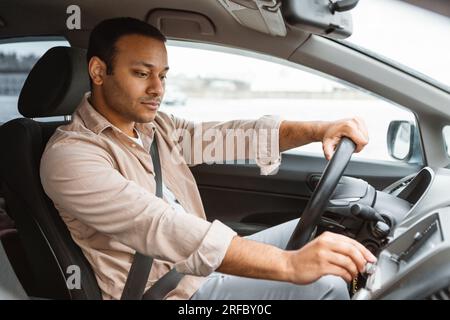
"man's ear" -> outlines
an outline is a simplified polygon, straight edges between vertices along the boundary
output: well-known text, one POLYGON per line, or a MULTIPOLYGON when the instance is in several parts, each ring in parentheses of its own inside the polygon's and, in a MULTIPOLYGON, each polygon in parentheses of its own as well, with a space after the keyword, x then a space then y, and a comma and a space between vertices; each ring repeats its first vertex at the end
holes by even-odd
POLYGON ((89 75, 92 81, 93 85, 102 85, 105 77, 107 68, 105 63, 99 58, 96 56, 94 56, 90 59, 88 67, 89 75))

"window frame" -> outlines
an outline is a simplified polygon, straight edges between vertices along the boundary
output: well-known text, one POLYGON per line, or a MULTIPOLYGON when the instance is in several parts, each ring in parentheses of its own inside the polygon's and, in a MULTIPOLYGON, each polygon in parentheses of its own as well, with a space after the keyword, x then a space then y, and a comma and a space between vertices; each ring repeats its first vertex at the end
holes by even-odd
POLYGON ((442 133, 444 145, 444 149, 446 150, 447 158, 449 158, 450 160, 450 124, 443 126, 441 131, 442 133), (448 127, 448 140, 445 138, 447 137, 445 131, 448 127))

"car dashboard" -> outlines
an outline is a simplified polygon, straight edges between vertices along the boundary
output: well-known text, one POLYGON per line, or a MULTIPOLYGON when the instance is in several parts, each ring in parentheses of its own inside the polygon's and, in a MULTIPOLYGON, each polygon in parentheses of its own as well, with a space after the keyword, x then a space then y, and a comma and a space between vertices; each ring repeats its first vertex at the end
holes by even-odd
POLYGON ((366 270, 364 286, 358 289, 353 295, 352 299, 357 300, 388 299, 450 299, 450 195, 446 190, 450 184, 450 171, 446 169, 439 169, 435 171, 427 166, 415 175, 404 178, 385 189, 383 193, 390 194, 410 203, 411 207, 406 214, 402 214, 403 219, 393 226, 383 245, 378 251, 376 263, 366 270))

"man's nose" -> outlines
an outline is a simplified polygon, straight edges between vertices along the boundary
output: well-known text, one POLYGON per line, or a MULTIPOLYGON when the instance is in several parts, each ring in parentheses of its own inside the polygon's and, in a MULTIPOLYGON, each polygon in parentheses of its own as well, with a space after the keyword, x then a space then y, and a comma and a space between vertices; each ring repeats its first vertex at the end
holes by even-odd
POLYGON ((146 91, 147 94, 158 96, 162 96, 164 92, 164 85, 163 80, 156 76, 151 78, 151 81, 149 81, 149 84, 146 91))

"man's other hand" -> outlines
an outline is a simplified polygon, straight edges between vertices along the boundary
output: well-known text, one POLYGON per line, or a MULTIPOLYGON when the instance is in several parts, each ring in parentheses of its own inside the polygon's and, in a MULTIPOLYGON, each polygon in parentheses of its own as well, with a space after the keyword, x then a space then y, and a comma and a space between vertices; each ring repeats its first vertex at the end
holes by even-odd
POLYGON ((352 239, 342 235, 329 232, 325 232, 318 237, 307 244, 299 250, 289 251, 290 259, 288 259, 288 273, 290 276, 289 282, 300 284, 308 284, 317 280, 321 277, 329 274, 338 276, 349 282, 357 276, 359 272, 363 272, 367 262, 376 263, 376 257, 360 243, 352 239))
POLYGON ((322 131, 323 135, 321 141, 322 141, 324 154, 327 160, 330 160, 342 137, 347 137, 351 139, 356 145, 355 153, 359 153, 367 144, 369 140, 368 136, 368 132, 367 128, 363 119, 356 117, 349 119, 345 119, 326 123, 322 131))

